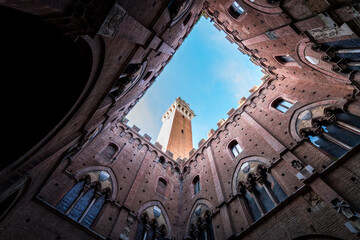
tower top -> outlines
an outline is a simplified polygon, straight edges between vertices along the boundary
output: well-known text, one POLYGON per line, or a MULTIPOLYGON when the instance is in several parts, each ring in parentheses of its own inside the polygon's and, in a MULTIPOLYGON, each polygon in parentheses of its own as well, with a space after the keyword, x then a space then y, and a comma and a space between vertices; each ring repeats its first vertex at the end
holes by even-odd
POLYGON ((184 101, 181 97, 179 97, 175 99, 175 100, 163 115, 162 117, 162 121, 166 120, 164 119, 169 119, 172 114, 175 110, 177 110, 183 114, 186 117, 191 120, 196 116, 193 111, 192 109, 191 111, 189 104, 184 101))

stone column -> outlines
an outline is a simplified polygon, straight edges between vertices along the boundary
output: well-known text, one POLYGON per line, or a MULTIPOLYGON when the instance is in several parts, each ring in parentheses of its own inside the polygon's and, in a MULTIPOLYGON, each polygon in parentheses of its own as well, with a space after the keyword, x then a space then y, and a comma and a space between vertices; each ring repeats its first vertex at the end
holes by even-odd
POLYGON ((226 203, 224 204, 225 199, 218 172, 214 159, 211 148, 210 146, 206 148, 206 150, 210 167, 213 179, 215 191, 218 202, 219 205, 220 203, 220 215, 223 223, 231 223, 229 224, 224 224, 225 238, 226 240, 234 235, 233 231, 232 222, 229 216, 228 208, 226 203))

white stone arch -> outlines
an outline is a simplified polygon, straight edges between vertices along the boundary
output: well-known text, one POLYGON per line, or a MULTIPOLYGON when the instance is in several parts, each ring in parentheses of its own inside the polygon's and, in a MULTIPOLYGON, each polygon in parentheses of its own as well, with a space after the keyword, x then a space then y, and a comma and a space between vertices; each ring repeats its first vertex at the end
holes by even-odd
POLYGON ((299 108, 294 111, 289 122, 289 128, 291 137, 296 141, 300 141, 302 140, 301 136, 298 135, 296 127, 296 123, 300 113, 308 109, 319 106, 327 105, 337 107, 343 109, 344 105, 349 101, 343 98, 332 98, 334 99, 314 102, 303 106, 299 108))
POLYGON ((237 165, 234 172, 233 171, 232 184, 232 192, 234 196, 238 194, 237 183, 238 174, 242 165, 246 162, 251 161, 257 161, 261 162, 268 167, 272 164, 271 163, 267 158, 259 156, 250 156, 240 160, 237 165))
POLYGON ((110 199, 114 201, 116 199, 117 195, 118 187, 118 183, 115 175, 111 168, 104 166, 92 166, 88 167, 77 170, 74 176, 78 182, 86 173, 93 171, 105 171, 108 173, 109 173, 112 184, 111 194, 110 199))
POLYGON ((200 198, 196 200, 196 201, 193 205, 189 215, 188 214, 186 226, 186 230, 185 234, 188 234, 189 230, 191 217, 196 209, 196 208, 199 204, 203 204, 207 206, 211 211, 213 213, 215 212, 215 208, 213 204, 208 200, 204 198, 200 198))
POLYGON ((137 217, 140 218, 142 213, 148 208, 154 206, 156 206, 160 208, 165 220, 166 226, 166 236, 164 236, 172 240, 172 230, 171 226, 170 221, 165 208, 161 202, 156 200, 152 200, 145 203, 140 207, 137 213, 137 217))

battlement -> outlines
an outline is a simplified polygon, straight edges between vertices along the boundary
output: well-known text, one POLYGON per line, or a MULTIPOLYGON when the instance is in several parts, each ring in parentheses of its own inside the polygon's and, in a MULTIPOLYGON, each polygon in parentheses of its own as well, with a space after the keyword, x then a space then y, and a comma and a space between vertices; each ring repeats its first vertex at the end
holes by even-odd
POLYGON ((171 116, 175 111, 176 110, 180 112, 186 117, 191 120, 196 116, 193 110, 191 110, 189 104, 179 97, 178 97, 162 116, 162 121, 163 121, 170 118, 171 116))

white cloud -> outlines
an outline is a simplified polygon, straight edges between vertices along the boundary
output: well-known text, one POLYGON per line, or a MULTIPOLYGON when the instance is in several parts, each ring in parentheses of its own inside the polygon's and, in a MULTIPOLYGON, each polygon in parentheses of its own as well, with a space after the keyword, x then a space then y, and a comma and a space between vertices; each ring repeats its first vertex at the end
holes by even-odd
POLYGON ((131 126, 135 125, 142 129, 141 130, 140 133, 142 134, 146 133, 150 136, 152 137, 152 142, 155 142, 162 123, 159 116, 155 114, 153 108, 149 103, 151 103, 151 101, 147 101, 146 99, 142 99, 133 110, 129 113, 127 117, 129 121, 128 125, 131 126))
POLYGON ((215 70, 218 77, 217 81, 221 81, 232 95, 238 100, 242 97, 250 95, 249 91, 253 85, 261 83, 261 76, 258 72, 252 71, 244 63, 240 65, 239 63, 239 59, 226 59, 228 60, 217 66, 215 70))

